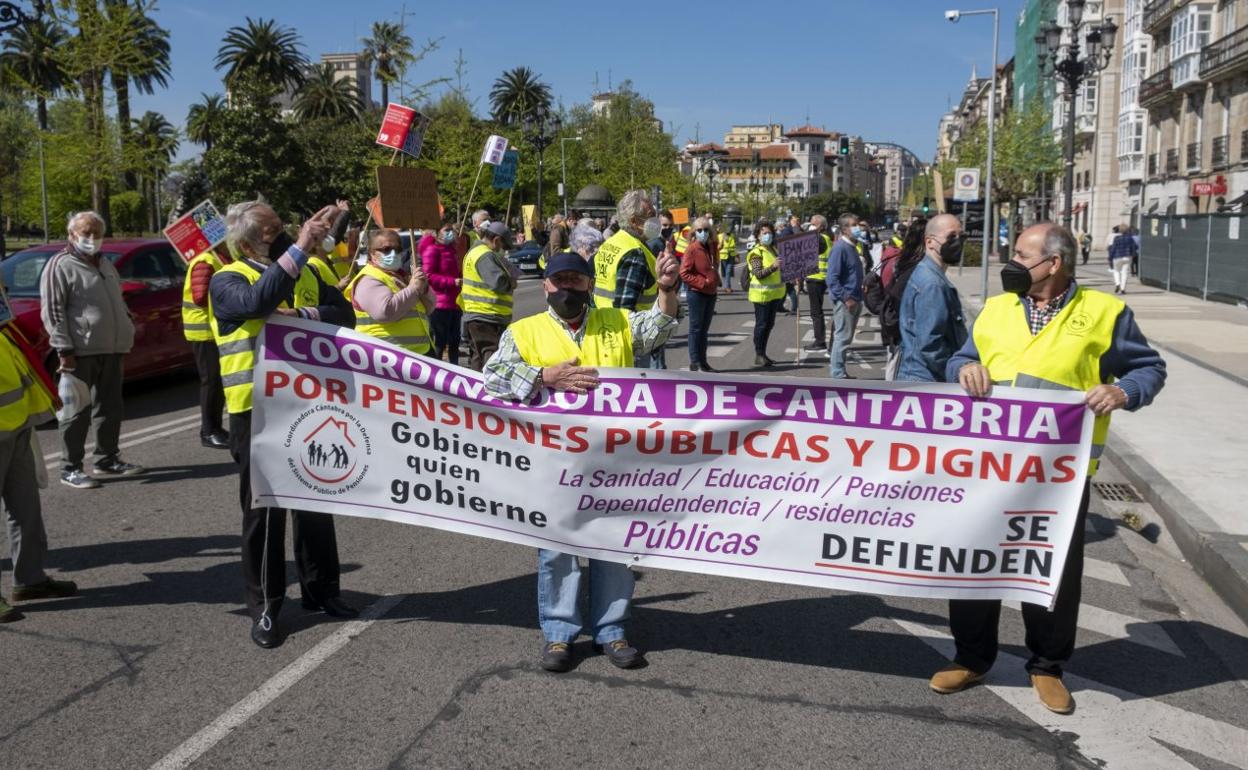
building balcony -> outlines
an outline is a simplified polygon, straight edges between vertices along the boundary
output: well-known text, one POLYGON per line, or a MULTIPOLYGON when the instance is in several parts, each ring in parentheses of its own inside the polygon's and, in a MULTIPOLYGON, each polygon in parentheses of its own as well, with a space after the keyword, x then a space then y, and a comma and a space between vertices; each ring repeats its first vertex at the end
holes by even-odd
POLYGON ((1176 176, 1179 172, 1179 151, 1176 147, 1175 149, 1166 150, 1165 169, 1166 176, 1176 176))
POLYGON ((1207 80, 1220 79, 1248 69, 1248 26, 1244 26, 1230 34, 1205 46, 1201 52, 1200 69, 1201 77, 1207 80))
POLYGON ((1172 86, 1171 69, 1166 67, 1141 82, 1139 92, 1139 105, 1144 108, 1154 107, 1173 99, 1177 95, 1172 86))
POLYGON ((1095 133, 1096 129, 1096 115, 1093 113, 1077 113, 1075 119, 1075 131, 1076 137, 1095 133))
POLYGON ((1171 76, 1173 88, 1178 91, 1191 90, 1199 90, 1205 88, 1205 82, 1200 75, 1200 55, 1196 51, 1175 58, 1171 64, 1171 76))
MULTIPOLYGON (((1141 181, 1144 176, 1144 157, 1142 153, 1138 153, 1127 155, 1119 156, 1119 178, 1123 181, 1141 181)), ((1156 156, 1150 156, 1150 164, 1155 157, 1156 156)))
POLYGON ((1186 150, 1186 171, 1191 172, 1201 170, 1201 165, 1202 143, 1198 142, 1187 143, 1186 150))
POLYGON ((1187 0, 1151 0, 1145 4, 1142 16, 1142 29, 1148 34, 1153 35, 1162 31, 1168 24, 1175 10, 1185 4, 1187 0))
POLYGON ((1210 162, 1213 169, 1222 169, 1230 166, 1230 135, 1221 135, 1223 136, 1214 137, 1211 143, 1211 158, 1210 162))

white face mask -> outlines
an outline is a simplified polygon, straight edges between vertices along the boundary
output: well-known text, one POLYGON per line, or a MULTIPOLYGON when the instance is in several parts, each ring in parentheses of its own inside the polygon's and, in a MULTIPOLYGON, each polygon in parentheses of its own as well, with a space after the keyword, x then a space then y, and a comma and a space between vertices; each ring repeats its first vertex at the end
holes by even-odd
POLYGON ((73 244, 77 250, 86 255, 95 255, 99 249, 99 244, 95 237, 90 235, 76 237, 73 241, 73 244))
POLYGON ((643 225, 643 235, 647 241, 661 237, 662 228, 661 221, 657 218, 646 219, 643 225))

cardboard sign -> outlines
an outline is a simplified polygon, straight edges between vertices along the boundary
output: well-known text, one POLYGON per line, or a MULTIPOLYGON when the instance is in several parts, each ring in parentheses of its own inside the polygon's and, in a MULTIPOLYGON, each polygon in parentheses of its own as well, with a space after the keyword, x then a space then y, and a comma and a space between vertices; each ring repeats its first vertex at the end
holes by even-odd
POLYGON ((493 188, 498 189, 510 189, 514 187, 518 165, 519 151, 510 148, 504 153, 504 157, 501 163, 493 168, 493 188))
POLYGON ((426 169, 381 166, 376 169, 379 207, 375 220, 384 221, 386 227, 396 229, 436 229, 440 226, 439 203, 434 172, 426 169))
POLYGON ((781 238, 776 241, 776 251, 781 263, 781 279, 786 283, 800 280, 806 276, 815 273, 818 269, 818 258, 822 245, 822 233, 810 231, 781 238))
POLYGON ((223 242, 226 236, 226 226, 223 218, 211 201, 205 200, 164 229, 164 235, 183 259, 188 261, 223 242))
POLYGON ((526 204, 521 206, 524 227, 525 241, 533 240, 533 230, 536 224, 536 206, 531 204, 526 204))
POLYGON ((387 107, 376 141, 377 144, 399 150, 414 157, 419 157, 423 144, 423 138, 430 121, 427 117, 415 110, 400 104, 390 103, 387 107))
POLYGON ((671 210, 673 225, 686 225, 689 221, 689 212, 688 208, 676 208, 671 210))
POLYGON ((491 135, 485 144, 481 158, 480 164, 488 164, 496 166, 503 162, 504 157, 508 148, 508 140, 504 137, 496 135, 491 135))

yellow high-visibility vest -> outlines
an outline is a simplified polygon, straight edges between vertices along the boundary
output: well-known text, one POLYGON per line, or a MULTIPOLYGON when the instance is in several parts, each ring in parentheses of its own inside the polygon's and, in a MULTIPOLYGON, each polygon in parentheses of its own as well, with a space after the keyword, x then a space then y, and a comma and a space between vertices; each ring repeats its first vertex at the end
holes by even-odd
POLYGON ((639 312, 646 310, 653 306, 658 296, 657 275, 657 259, 643 242, 621 228, 603 243, 594 258, 595 283, 594 292, 594 299, 596 307, 607 308, 612 307, 616 298, 617 276, 619 264, 625 254, 636 249, 641 250, 654 281, 639 296, 635 310, 639 312))
POLYGON ((213 340, 213 335, 209 320, 208 309, 195 304, 192 297, 192 274, 197 264, 206 263, 211 265, 214 273, 222 268, 222 260, 210 249, 193 258, 189 264, 184 281, 181 316, 182 320, 184 339, 193 342, 204 342, 213 340))
MULTIPOLYGON (((1038 334, 1032 335, 1025 308, 1020 297, 1013 294, 1003 294, 990 298, 974 323, 973 338, 983 364, 996 384, 1033 388, 1086 391, 1101 383, 1100 361, 1112 344, 1114 325, 1126 304, 1110 295, 1079 286, 1066 305, 1038 334)), ((1088 477, 1096 473, 1108 434, 1110 415, 1095 417, 1088 477)))
POLYGON ((414 353, 427 354, 431 348, 429 326, 423 305, 419 300, 401 320, 388 322, 381 322, 374 319, 353 301, 354 288, 365 275, 382 283, 393 293, 398 293, 402 288, 392 275, 368 263, 351 281, 346 288, 344 295, 353 304, 356 320, 356 331, 402 347, 414 353))
MULTIPOLYGON (((0 335, 0 432, 15 432, 32 425, 39 425, 53 417, 53 402, 50 394, 19 348, 4 335, 0 335)), ((14 451, 30 451, 28 447, 17 447, 14 451)), ((36 462, 44 462, 37 458, 36 462)))
POLYGON ((675 240, 674 253, 678 256, 682 255, 687 250, 689 243, 690 231, 688 227, 684 227, 679 230, 675 240))
POLYGON ((827 273, 827 269, 832 243, 831 239, 825 234, 821 233, 820 235, 823 245, 818 257, 818 271, 805 277, 807 280, 826 281, 827 273))
POLYGON ((457 302, 468 313, 497 316, 501 319, 509 320, 512 314, 513 298, 512 293, 498 293, 484 283, 477 267, 479 260, 491 251, 488 244, 480 243, 468 251, 464 259, 462 271, 462 289, 457 302))
POLYGON ((718 236, 719 244, 719 257, 721 261, 735 262, 737 245, 736 238, 732 233, 721 231, 718 236))
POLYGON ((522 359, 531 366, 548 367, 577 358, 580 366, 603 367, 632 367, 634 362, 633 343, 628 311, 615 308, 590 308, 584 320, 585 330, 581 343, 577 345, 564 327, 548 311, 529 316, 514 323, 509 327, 522 359))
POLYGON ((340 276, 338 276, 333 266, 323 258, 317 255, 310 255, 307 261, 307 266, 312 269, 325 284, 329 286, 337 286, 340 276))
MULTIPOLYGON (((780 271, 776 270, 760 280, 750 269, 750 279, 748 297, 751 303, 762 304, 783 298, 785 294, 785 288, 781 279, 780 271)), ((760 244, 755 246, 747 256, 747 270, 749 270, 749 263, 756 255, 761 257, 762 262, 761 266, 764 270, 777 263, 777 257, 772 250, 760 244)))
MULTIPOLYGON (((248 319, 229 334, 222 335, 210 300, 210 325, 218 347, 222 380, 227 410, 231 414, 248 412, 252 409, 253 379, 257 341, 266 320, 262 318, 248 319)), ((294 291, 295 308, 315 306, 319 303, 319 286, 315 274, 305 266, 297 279, 294 291)), ((253 286, 262 274, 241 259, 221 268, 220 273, 234 272, 243 276, 253 286)), ((290 307, 284 300, 279 307, 290 307)))

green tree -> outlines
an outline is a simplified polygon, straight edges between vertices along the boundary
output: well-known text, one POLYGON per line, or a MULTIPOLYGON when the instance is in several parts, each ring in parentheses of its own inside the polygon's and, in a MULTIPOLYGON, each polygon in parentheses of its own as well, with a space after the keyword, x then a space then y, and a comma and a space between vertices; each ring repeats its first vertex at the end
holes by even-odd
POLYGON ((360 40, 364 44, 362 53, 374 70, 374 74, 381 88, 381 104, 389 104, 389 87, 399 82, 405 68, 416 60, 412 50, 413 43, 410 37, 405 34, 400 24, 386 21, 372 23, 369 36, 360 40))
POLYGON ((163 115, 148 110, 141 118, 134 121, 132 137, 133 154, 132 167, 140 171, 141 196, 145 199, 150 231, 157 232, 162 228, 158 217, 164 210, 159 204, 159 178, 167 173, 179 146, 178 132, 163 115))
MULTIPOLYGON (((130 100, 130 87, 146 95, 154 94, 155 86, 168 87, 171 69, 169 33, 158 25, 149 15, 155 3, 138 0, 132 6, 125 0, 105 0, 104 7, 110 38, 116 42, 118 55, 111 63, 109 74, 116 102, 117 124, 120 129, 124 152, 130 140, 131 115, 130 100)), ((134 170, 127 169, 125 177, 127 188, 134 189, 137 180, 134 170)))
POLYGON ((308 61, 301 51, 297 33, 290 28, 280 26, 273 20, 248 18, 245 27, 238 26, 228 29, 214 63, 217 70, 226 69, 224 80, 231 92, 243 78, 272 83, 279 89, 287 86, 296 87, 302 82, 308 61))
MULTIPOLYGON (((434 171, 438 181, 439 192, 444 208, 461 216, 466 205, 478 170, 482 148, 493 127, 475 116, 471 106, 466 99, 452 91, 424 109, 431 121, 425 137, 421 165, 434 171)), ((477 200, 489 202, 496 199, 488 175, 483 172, 477 200)))
POLYGON ((331 118, 315 118, 296 124, 293 128, 293 137, 307 161, 309 173, 300 191, 299 210, 313 211, 326 204, 339 199, 346 199, 356 206, 356 211, 363 211, 363 204, 376 194, 374 169, 389 157, 375 145, 375 127, 365 125, 357 121, 344 121, 331 118))
POLYGON ((337 79, 332 64, 325 63, 313 67, 297 90, 293 104, 296 115, 302 120, 325 118, 354 121, 359 118, 360 104, 353 82, 347 79, 337 79))
POLYGON ((4 68, 21 91, 33 95, 36 101, 38 126, 41 131, 48 131, 47 101, 72 85, 64 70, 58 49, 66 43, 67 35, 65 29, 49 18, 43 17, 31 25, 14 27, 5 43, 3 52, 0 56, 0 67, 4 68))
POLYGON ((539 112, 549 112, 552 101, 549 86, 541 81, 539 76, 529 68, 521 66, 504 72, 494 83, 489 96, 494 120, 504 126, 523 124, 524 119, 539 112))
POLYGON ((211 95, 204 93, 200 102, 194 104, 189 108, 186 125, 187 138, 194 143, 203 145, 207 151, 212 149, 214 139, 220 131, 224 123, 228 118, 228 112, 221 96, 217 94, 211 95))

